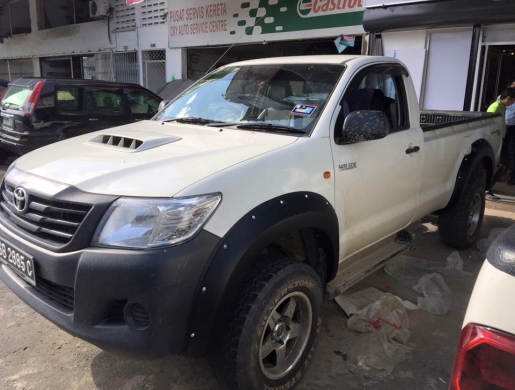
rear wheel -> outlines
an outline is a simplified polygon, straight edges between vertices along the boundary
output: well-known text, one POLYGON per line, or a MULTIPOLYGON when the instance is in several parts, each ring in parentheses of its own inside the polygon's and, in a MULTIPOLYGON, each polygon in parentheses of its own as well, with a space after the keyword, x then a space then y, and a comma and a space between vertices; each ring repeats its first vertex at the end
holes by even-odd
POLYGON ((443 242, 452 247, 459 249, 465 249, 471 247, 478 239, 482 225, 485 207, 485 198, 486 176, 483 167, 478 167, 473 175, 468 182, 462 195, 455 206, 449 209, 442 211, 439 216, 439 231, 443 242))
POLYGON ((257 268, 253 273, 250 284, 244 288, 233 320, 228 331, 227 340, 224 344, 223 359, 225 380, 231 389, 257 390, 266 389, 293 388, 304 374, 312 358, 321 328, 321 313, 323 302, 323 290, 318 275, 309 265, 291 260, 275 260, 257 268))

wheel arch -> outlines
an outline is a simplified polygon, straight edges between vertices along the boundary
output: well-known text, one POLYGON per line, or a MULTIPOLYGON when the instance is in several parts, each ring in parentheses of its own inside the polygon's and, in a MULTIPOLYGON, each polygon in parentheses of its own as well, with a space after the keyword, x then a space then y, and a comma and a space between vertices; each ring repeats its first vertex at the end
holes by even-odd
POLYGON ((190 336, 186 353, 195 356, 203 355, 210 345, 212 337, 220 332, 222 324, 229 314, 236 295, 245 276, 266 248, 277 243, 282 238, 289 237, 302 245, 306 260, 319 274, 324 282, 333 279, 337 271, 339 252, 339 229, 338 220, 335 210, 325 198, 317 194, 309 192, 297 192, 284 195, 270 200, 253 209, 237 222, 233 227, 220 241, 209 260, 197 287, 197 295, 191 308, 188 332, 190 336))
POLYGON ((449 202, 445 208, 451 208, 455 205, 462 195, 467 183, 473 174, 478 165, 485 169, 486 177, 486 190, 490 189, 493 185, 494 172, 495 166, 495 154, 490 144, 484 139, 480 139, 471 144, 472 151, 469 155, 465 156, 458 171, 455 187, 453 193, 449 202))

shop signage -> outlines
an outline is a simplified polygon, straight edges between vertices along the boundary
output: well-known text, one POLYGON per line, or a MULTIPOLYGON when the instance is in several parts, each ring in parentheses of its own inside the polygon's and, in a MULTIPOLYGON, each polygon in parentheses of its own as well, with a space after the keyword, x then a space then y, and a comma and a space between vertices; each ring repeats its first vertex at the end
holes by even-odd
POLYGON ((362 0, 251 0, 247 1, 193 0, 178 0, 169 2, 169 44, 170 48, 253 42, 258 42, 291 39, 324 37, 363 33, 362 23, 364 6, 362 0))

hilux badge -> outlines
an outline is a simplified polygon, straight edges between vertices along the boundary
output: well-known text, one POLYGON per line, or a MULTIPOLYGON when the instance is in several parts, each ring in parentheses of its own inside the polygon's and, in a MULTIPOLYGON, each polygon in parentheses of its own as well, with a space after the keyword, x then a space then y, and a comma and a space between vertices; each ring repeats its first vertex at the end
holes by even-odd
POLYGON ((24 213, 27 211, 29 203, 28 198, 28 196, 26 192, 23 188, 19 187, 14 190, 14 204, 16 208, 20 213, 24 213))
POLYGON ((342 171, 353 169, 357 168, 357 164, 356 162, 353 162, 349 163, 339 164, 339 170, 342 171))

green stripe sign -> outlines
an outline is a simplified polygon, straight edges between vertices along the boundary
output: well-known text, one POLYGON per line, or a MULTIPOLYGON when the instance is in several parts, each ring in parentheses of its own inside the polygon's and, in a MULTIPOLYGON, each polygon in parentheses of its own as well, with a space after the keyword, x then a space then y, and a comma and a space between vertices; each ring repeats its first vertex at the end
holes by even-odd
POLYGON ((206 2, 206 0, 180 0, 169 2, 169 25, 170 29, 169 46, 173 47, 203 46, 210 45, 306 38, 328 36, 336 36, 342 34, 358 34, 363 33, 362 25, 363 15, 363 0, 253 0, 241 2, 206 2))

